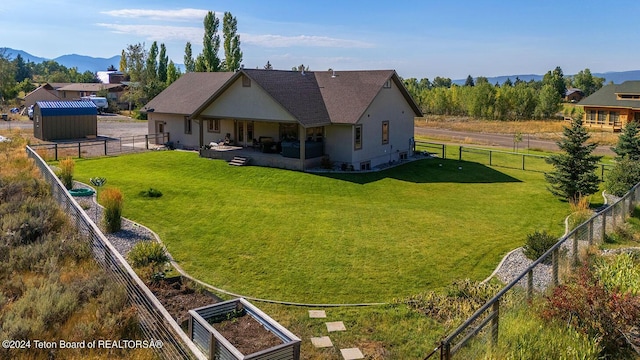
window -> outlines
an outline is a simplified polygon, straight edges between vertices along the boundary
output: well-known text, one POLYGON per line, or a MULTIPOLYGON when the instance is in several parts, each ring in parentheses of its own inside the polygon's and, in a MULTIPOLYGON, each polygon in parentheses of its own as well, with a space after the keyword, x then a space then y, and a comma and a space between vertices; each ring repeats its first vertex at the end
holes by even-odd
POLYGON ((611 125, 618 126, 620 125, 619 118, 619 113, 614 111, 611 111, 609 114, 609 124, 611 125))
POLYGON ((383 88, 391 88, 391 79, 388 80, 384 83, 383 88))
POLYGON ((406 152, 400 152, 399 155, 399 159, 402 160, 408 160, 408 153, 406 152))
POLYGON ((192 132, 192 124, 191 119, 190 119, 187 117, 186 116, 184 122, 185 134, 191 134, 192 132))
POLYGON ((242 77, 242 86, 245 87, 251 87, 251 80, 248 76, 244 75, 242 77))
POLYGON ((371 170, 371 162, 369 161, 365 161, 367 162, 361 162, 360 165, 360 170, 371 170))
POLYGON ((586 114, 586 119, 587 123, 596 123, 596 112, 592 110, 588 110, 586 114))
POLYGON ((281 122, 279 131, 280 133, 280 139, 281 141, 285 141, 298 140, 298 124, 294 124, 282 123, 281 122))
POLYGON ((382 124, 382 144, 388 144, 389 142, 389 121, 383 121, 382 124))
POLYGON ((605 121, 607 117, 607 111, 598 111, 598 116, 597 123, 600 124, 605 124, 605 121))
POLYGON ((354 128, 354 149, 357 150, 362 149, 362 125, 356 125, 354 128))
POLYGON ((212 132, 219 133, 220 131, 220 123, 219 119, 210 119, 212 120, 208 120, 208 132, 212 132))
POLYGON ((306 129, 306 141, 319 142, 321 142, 323 138, 323 127, 312 127, 306 129))

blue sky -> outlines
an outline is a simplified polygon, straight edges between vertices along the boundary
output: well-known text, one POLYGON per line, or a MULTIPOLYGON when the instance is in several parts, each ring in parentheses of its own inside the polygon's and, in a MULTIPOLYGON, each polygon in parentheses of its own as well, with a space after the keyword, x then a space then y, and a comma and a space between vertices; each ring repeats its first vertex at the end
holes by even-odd
POLYGON ((268 60, 277 69, 287 69, 304 63, 312 70, 394 69, 403 77, 430 78, 440 76, 458 79, 471 75, 475 77, 521 74, 542 74, 560 65, 566 75, 587 68, 594 72, 640 70, 640 29, 635 18, 640 11, 640 1, 621 0, 613 2, 586 0, 577 2, 544 0, 370 1, 316 1, 242 0, 217 2, 200 0, 160 1, 111 0, 107 1, 39 0, 4 0, 0 5, 0 46, 23 50, 37 56, 52 58, 71 53, 99 57, 109 57, 120 54, 128 44, 145 43, 147 50, 154 40, 167 46, 169 56, 175 63, 183 63, 185 43, 191 41, 195 55, 202 50, 203 18, 208 10, 215 11, 220 19, 226 10, 237 17, 245 68, 263 67, 268 60))

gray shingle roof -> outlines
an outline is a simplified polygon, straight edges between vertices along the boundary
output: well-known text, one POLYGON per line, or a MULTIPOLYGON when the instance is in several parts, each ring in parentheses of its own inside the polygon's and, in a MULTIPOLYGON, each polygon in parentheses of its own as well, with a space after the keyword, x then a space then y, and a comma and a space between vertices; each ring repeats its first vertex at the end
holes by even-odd
POLYGON ((174 114, 192 115, 201 108, 204 104, 208 104, 219 91, 235 74, 231 72, 215 72, 201 73, 191 72, 184 74, 174 82, 167 88, 143 107, 144 112, 152 108, 154 112, 174 114))
POLYGON ((333 72, 307 72, 253 69, 244 69, 236 73, 186 73, 145 106, 143 110, 154 109, 155 112, 196 116, 209 105, 235 81, 244 74, 260 87, 305 127, 323 126, 332 123, 354 124, 359 120, 386 82, 390 80, 396 85, 412 108, 416 116, 422 116, 421 112, 402 84, 394 70, 345 71, 333 72))
POLYGON ((599 90, 579 102, 578 105, 582 106, 601 107, 612 107, 625 108, 640 109, 640 100, 620 100, 617 98, 617 94, 640 94, 640 81, 627 81, 619 85, 613 84, 604 86, 599 90))

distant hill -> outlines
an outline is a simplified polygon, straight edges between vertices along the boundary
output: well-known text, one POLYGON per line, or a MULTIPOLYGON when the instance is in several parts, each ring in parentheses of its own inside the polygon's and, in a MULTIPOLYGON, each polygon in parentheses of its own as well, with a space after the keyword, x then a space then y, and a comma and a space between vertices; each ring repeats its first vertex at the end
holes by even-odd
MULTIPOLYGON (((640 80, 640 70, 630 70, 632 71, 596 73, 592 73, 593 76, 601 77, 605 78, 605 84, 612 82, 618 84, 630 80, 640 80)), ((543 79, 543 75, 527 74, 522 74, 516 75, 490 77, 487 78, 490 84, 502 84, 509 78, 513 83, 518 78, 523 81, 527 82, 531 80, 540 81, 543 79)), ((460 85, 464 85, 466 79, 462 79, 452 80, 452 83, 460 85)), ((565 74, 565 77, 570 76, 575 76, 565 74)))
POLYGON ((87 70, 92 72, 105 71, 111 66, 118 68, 121 56, 119 55, 108 58, 96 58, 82 55, 73 54, 69 55, 65 55, 52 59, 68 68, 77 67, 79 72, 83 72, 87 70))

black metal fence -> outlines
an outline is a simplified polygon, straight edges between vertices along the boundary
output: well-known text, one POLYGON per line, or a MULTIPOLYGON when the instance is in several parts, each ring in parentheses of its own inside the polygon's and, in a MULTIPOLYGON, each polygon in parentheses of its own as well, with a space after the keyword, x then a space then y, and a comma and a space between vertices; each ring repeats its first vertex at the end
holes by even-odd
POLYGON ((61 142, 41 144, 36 144, 29 146, 33 149, 45 160, 57 160, 69 157, 75 158, 92 157, 121 154, 149 150, 169 142, 169 133, 141 135, 117 138, 112 138, 71 142, 61 142))
POLYGON ((33 160, 45 179, 50 184, 52 196, 66 213, 80 233, 89 239, 94 259, 110 274, 113 280, 126 288, 129 300, 136 307, 141 328, 146 339, 154 342, 158 354, 165 359, 206 359, 162 305, 121 255, 86 214, 65 188, 38 153, 30 147, 26 147, 27 156, 33 160))
POLYGON ((580 263, 580 258, 588 246, 602 243, 607 233, 613 232, 618 225, 622 225, 626 219, 633 211, 640 199, 640 184, 636 184, 629 192, 616 202, 597 213, 563 237, 549 250, 511 281, 498 293, 454 331, 447 336, 440 344, 427 358, 439 353, 441 359, 462 358, 460 359, 495 358, 492 352, 498 345, 500 338, 500 321, 511 312, 515 313, 521 304, 526 304, 532 297, 536 290, 543 290, 545 285, 543 280, 541 285, 540 278, 546 278, 550 287, 556 286, 562 283, 565 275, 573 271, 580 263))

